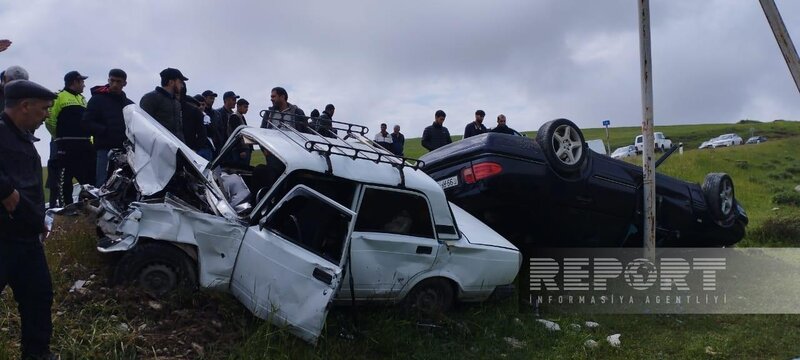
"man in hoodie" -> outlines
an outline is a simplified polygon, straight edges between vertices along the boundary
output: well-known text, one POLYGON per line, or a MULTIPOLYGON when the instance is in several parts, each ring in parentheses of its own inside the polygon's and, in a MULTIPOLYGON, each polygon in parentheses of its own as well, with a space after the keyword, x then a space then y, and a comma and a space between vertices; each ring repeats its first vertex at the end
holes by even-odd
POLYGON ((144 95, 140 101, 140 107, 163 126, 180 140, 184 142, 183 123, 181 112, 181 105, 176 95, 180 95, 181 91, 185 87, 185 83, 188 79, 177 69, 171 68, 166 68, 160 72, 161 82, 161 86, 155 88, 155 90, 144 95))
POLYGON ((108 74, 108 83, 105 85, 92 87, 90 91, 92 96, 87 105, 82 120, 83 126, 93 138, 93 143, 96 155, 95 186, 101 186, 107 181, 108 154, 111 149, 123 149, 123 143, 126 138, 126 127, 122 111, 124 107, 134 103, 126 97, 123 89, 127 84, 127 74, 122 69, 111 69, 108 74))
POLYGON ((54 174, 49 174, 50 182, 50 196, 49 203, 50 207, 65 206, 72 203, 72 182, 74 177, 82 184, 95 184, 94 150, 90 141, 90 134, 82 125, 82 120, 87 104, 85 98, 82 94, 85 88, 85 77, 77 71, 70 71, 64 77, 65 87, 58 94, 45 125, 52 137, 56 152, 55 158, 48 161, 48 169, 56 170, 54 174))
POLYGON ((283 87, 276 87, 271 90, 270 99, 273 105, 266 114, 261 124, 261 128, 279 128, 281 124, 292 127, 301 132, 309 132, 308 121, 303 110, 296 106, 288 102, 288 93, 283 87))
POLYGON ((421 143, 423 147, 430 151, 435 150, 452 142, 451 137, 447 128, 443 126, 446 116, 445 112, 442 110, 437 110, 435 114, 435 120, 433 124, 424 129, 421 143))

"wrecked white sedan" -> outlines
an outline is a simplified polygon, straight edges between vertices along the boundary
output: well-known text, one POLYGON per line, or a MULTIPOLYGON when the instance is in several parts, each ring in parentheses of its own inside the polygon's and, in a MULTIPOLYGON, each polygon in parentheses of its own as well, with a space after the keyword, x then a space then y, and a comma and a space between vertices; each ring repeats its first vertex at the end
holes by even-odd
POLYGON ((296 335, 314 344, 321 331, 332 298, 405 302, 413 307, 441 312, 455 301, 483 301, 495 292, 509 289, 522 262, 518 249, 490 228, 455 205, 448 203, 440 186, 410 162, 378 148, 364 137, 367 128, 334 121, 334 129, 348 138, 319 136, 313 129, 304 134, 281 122, 277 129, 242 127, 235 130, 219 157, 209 164, 134 104, 123 109, 129 142, 127 151, 111 157, 119 166, 90 203, 98 214, 98 228, 104 235, 97 245, 100 252, 122 254, 114 272, 115 280, 133 282, 158 295, 184 285, 230 292, 258 317, 286 326, 296 335), (242 151, 253 153, 248 165, 234 166, 227 160, 242 151))

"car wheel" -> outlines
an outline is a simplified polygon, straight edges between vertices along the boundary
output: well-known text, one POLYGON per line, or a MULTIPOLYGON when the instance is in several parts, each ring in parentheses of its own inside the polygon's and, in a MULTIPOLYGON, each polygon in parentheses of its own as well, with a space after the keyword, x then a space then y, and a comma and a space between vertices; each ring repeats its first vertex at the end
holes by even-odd
POLYGON ((584 147, 585 141, 582 132, 574 123, 567 119, 557 119, 548 122, 541 126, 536 137, 536 141, 544 153, 549 162, 557 172, 570 173, 578 170, 584 163, 587 156, 584 147))
POLYGON ((724 173, 709 173, 706 177, 702 187, 711 212, 714 218, 721 221, 725 221, 729 220, 734 216, 735 194, 733 182, 730 176, 724 173))
POLYGON ((130 283, 140 287, 146 292, 156 297, 161 297, 181 287, 196 288, 197 276, 194 269, 193 262, 184 252, 172 245, 164 243, 145 243, 136 246, 125 255, 117 265, 114 275, 114 283, 130 283))
POLYGON ((446 312, 452 305, 454 301, 454 291, 453 287, 448 280, 441 278, 431 278, 422 281, 413 288, 406 297, 405 302, 406 308, 410 310, 428 314, 436 314, 446 312))

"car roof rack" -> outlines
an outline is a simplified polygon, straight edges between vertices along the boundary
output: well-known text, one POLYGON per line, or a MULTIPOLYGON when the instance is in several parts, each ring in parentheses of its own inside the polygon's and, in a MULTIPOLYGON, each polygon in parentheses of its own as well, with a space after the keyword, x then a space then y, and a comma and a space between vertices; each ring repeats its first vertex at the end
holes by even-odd
POLYGON ((308 151, 320 153, 325 157, 328 168, 325 174, 332 174, 333 172, 330 156, 335 155, 347 157, 356 160, 366 160, 376 163, 384 163, 389 164, 398 169, 400 178, 398 186, 405 187, 405 176, 402 168, 408 167, 414 170, 418 170, 425 165, 423 160, 395 155, 365 136, 369 131, 368 127, 361 125, 302 115, 271 110, 262 110, 260 114, 262 118, 262 127, 276 129, 294 143, 308 151), (330 131, 317 125, 320 121, 331 122, 331 128, 335 131, 330 131), (348 137, 354 139, 366 148, 355 147, 353 142, 347 142, 348 137), (318 135, 322 140, 310 140, 306 134, 318 135), (302 139, 302 143, 288 134, 292 133, 302 139), (344 137, 339 137, 339 131, 346 133, 344 137), (314 121, 309 124, 309 120, 314 121))

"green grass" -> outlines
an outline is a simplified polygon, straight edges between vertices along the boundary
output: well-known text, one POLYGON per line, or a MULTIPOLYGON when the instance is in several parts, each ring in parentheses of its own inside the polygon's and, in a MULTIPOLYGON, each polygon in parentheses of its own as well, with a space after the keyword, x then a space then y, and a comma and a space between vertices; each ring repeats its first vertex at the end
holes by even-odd
MULTIPOLYGON (((497 358, 521 359, 540 358, 548 359, 631 358, 675 359, 717 358, 722 359, 785 359, 800 356, 800 315, 564 315, 544 312, 541 317, 559 322, 563 331, 550 333, 537 323, 533 314, 519 312, 514 300, 460 306, 446 315, 432 319, 413 316, 393 307, 358 306, 355 321, 349 307, 334 307, 328 317, 324 336, 316 347, 310 346, 281 329, 254 318, 230 296, 214 293, 179 294, 163 303, 165 308, 157 311, 147 307, 150 299, 132 289, 105 289, 106 264, 94 248, 94 237, 91 224, 69 219, 61 219, 47 247, 56 296, 54 307, 55 329, 53 347, 67 359, 148 358, 173 358, 179 355, 191 358, 272 359, 365 359, 388 358, 404 359, 497 358), (75 280, 88 278, 92 274, 97 275, 87 295, 69 293, 68 289, 75 280), (570 330, 569 324, 589 320, 600 322, 600 329, 570 330), (622 333, 620 349, 609 346, 604 339, 614 333, 622 333), (352 329, 357 328, 352 341, 340 336, 343 329, 352 329), (588 338, 599 341, 600 347, 588 350, 583 344, 588 338), (521 348, 514 348, 505 341, 506 337, 525 342, 521 348), (129 324, 130 331, 119 330, 119 323, 129 324), (202 356, 192 341, 202 346, 202 356)), ((770 123, 695 125, 657 127, 675 142, 686 143, 686 153, 673 155, 658 171, 684 180, 701 183, 708 172, 727 172, 733 177, 737 197, 746 209, 751 220, 747 236, 738 246, 800 246, 800 213, 793 188, 800 183, 800 122, 774 122, 770 123), (768 143, 710 150, 696 150, 700 142, 725 132, 737 132, 745 138, 752 126, 757 134, 770 137, 768 143)), ((19 321, 9 290, 0 297, 0 360, 18 356, 19 321)), ((611 130, 611 142, 614 148, 632 142, 639 128, 616 128, 611 130)), ((417 139, 408 139, 405 153, 412 158, 424 153, 417 139)), ((604 129, 584 129, 586 139, 605 138, 604 129)), ((642 160, 637 157, 628 160, 638 165, 642 160)))

